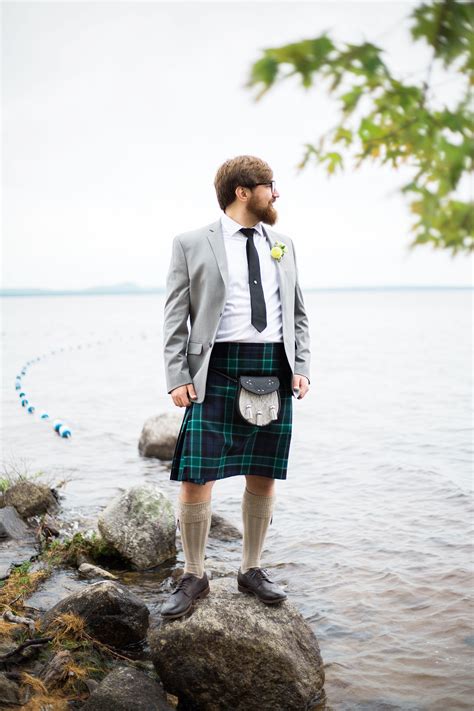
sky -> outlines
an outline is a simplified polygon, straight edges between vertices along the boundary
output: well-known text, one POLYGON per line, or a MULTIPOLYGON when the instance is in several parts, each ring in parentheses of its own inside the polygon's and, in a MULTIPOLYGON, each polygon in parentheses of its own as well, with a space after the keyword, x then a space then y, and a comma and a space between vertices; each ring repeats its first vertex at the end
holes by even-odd
MULTIPOLYGON (((304 91, 296 77, 283 82, 257 102, 245 86, 251 66, 263 49, 316 36, 327 30, 337 42, 372 41, 385 48, 385 60, 400 77, 424 78, 431 54, 423 43, 413 43, 408 32, 414 2, 255 2, 6 2, 2 3, 2 288, 75 289, 129 282, 148 287, 164 287, 173 236, 215 222, 220 216, 213 183, 216 170, 226 159, 242 154, 258 155, 271 165, 280 195, 275 205, 279 216, 274 229, 293 239, 302 288, 396 285, 468 285, 471 280, 471 259, 424 246, 409 251, 411 218, 407 201, 398 190, 412 175, 410 170, 397 171, 368 165, 331 176, 314 164, 300 171, 296 170, 306 142, 314 142, 338 121, 338 104, 319 87, 304 91)), ((434 73, 438 102, 453 101, 453 82, 434 73)))

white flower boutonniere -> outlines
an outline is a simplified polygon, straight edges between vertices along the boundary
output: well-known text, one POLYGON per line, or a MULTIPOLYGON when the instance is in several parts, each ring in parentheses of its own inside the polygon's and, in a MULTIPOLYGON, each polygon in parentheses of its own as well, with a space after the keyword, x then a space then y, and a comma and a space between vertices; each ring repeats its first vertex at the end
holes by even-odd
POLYGON ((278 241, 275 241, 273 246, 271 250, 271 255, 275 260, 280 261, 287 250, 287 246, 283 243, 278 241))

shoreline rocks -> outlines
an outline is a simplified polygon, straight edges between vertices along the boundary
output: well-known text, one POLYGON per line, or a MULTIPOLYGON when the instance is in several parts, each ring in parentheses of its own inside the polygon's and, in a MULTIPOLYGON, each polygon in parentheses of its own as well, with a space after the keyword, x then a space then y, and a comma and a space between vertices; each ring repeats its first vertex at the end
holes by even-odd
POLYGON ((310 627, 296 608, 287 600, 277 605, 265 605, 253 596, 246 596, 236 590, 235 579, 222 578, 212 582, 210 595, 197 602, 191 615, 172 621, 164 621, 150 629, 148 639, 153 663, 167 690, 180 698, 180 708, 191 708, 197 711, 244 711, 255 708, 271 709, 275 711, 299 711, 316 707, 324 697, 324 669, 317 640, 310 627))
POLYGON ((108 674, 100 683, 82 707, 86 711, 138 711, 172 711, 172 707, 168 704, 164 690, 157 681, 151 678, 145 673, 132 667, 120 666, 108 674))
POLYGON ((122 555, 136 569, 141 570, 155 567, 176 555, 176 522, 172 503, 157 485, 148 484, 140 486, 135 486, 114 498, 98 516, 98 527, 102 537, 122 555))
POLYGON ((182 423, 183 417, 182 413, 169 412, 149 417, 145 422, 143 426, 138 445, 139 452, 143 457, 157 458, 161 460, 171 460, 173 456, 180 428, 182 423))
POLYGON ((58 616, 64 613, 72 613, 82 618, 90 634, 99 641, 112 647, 120 649, 143 641, 146 636, 149 622, 149 610, 142 600, 123 586, 111 581, 101 581, 91 584, 81 591, 72 594, 63 599, 41 616, 41 628, 47 630, 54 622, 58 616))
POLYGON ((25 519, 42 514, 55 512, 59 508, 57 499, 55 497, 52 489, 45 485, 32 482, 28 480, 22 480, 9 487, 2 495, 0 503, 0 507, 13 506, 21 517, 25 519))

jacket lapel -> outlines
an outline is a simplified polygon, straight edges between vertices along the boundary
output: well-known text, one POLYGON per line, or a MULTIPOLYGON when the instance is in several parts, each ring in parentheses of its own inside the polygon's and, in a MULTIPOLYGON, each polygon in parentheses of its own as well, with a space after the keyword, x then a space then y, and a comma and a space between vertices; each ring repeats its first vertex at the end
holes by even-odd
MULTIPOLYGON (((280 294, 280 299, 283 300, 285 293, 284 284, 285 280, 284 276, 286 271, 286 268, 284 264, 284 257, 280 260, 273 260, 277 262, 276 263, 278 279, 280 294)), ((276 239, 271 230, 270 230, 262 224, 263 232, 267 240, 270 250, 273 246, 273 244, 276 239)))
POLYGON ((228 269, 226 252, 220 218, 218 221, 209 225, 207 237, 213 251, 225 286, 226 294, 228 289, 228 269))

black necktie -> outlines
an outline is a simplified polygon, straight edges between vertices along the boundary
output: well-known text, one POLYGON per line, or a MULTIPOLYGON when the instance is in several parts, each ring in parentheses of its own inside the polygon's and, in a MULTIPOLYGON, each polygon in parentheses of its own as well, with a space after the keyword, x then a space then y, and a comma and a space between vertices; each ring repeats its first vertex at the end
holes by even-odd
POLYGON ((240 231, 247 237, 246 250, 249 274, 249 285, 251 304, 251 323, 259 332, 263 331, 267 325, 266 308, 263 289, 261 281, 260 266, 258 253, 254 243, 254 228, 241 228, 240 231))

